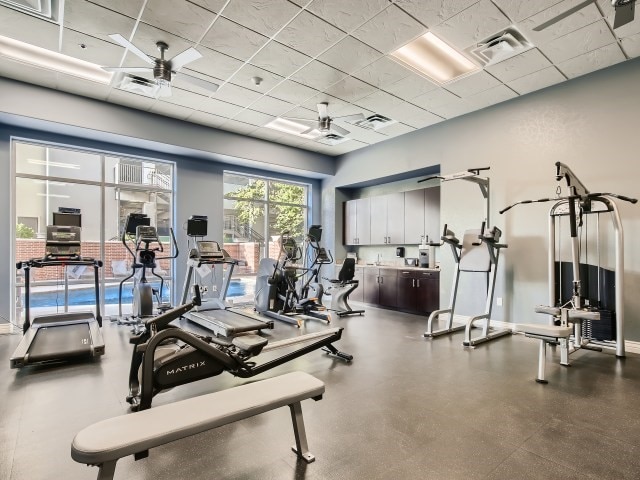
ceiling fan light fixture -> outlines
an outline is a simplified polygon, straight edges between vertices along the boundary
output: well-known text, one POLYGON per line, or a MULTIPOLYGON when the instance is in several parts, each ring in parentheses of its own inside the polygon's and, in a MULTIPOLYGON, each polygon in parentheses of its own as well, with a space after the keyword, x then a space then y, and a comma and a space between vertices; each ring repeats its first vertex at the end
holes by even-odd
POLYGON ((9 59, 34 66, 70 75, 103 84, 109 84, 113 74, 104 70, 98 65, 66 55, 22 42, 6 37, 0 35, 0 55, 9 59))
POLYGON ((464 55, 431 32, 427 33, 408 43, 391 53, 392 57, 402 65, 439 84, 444 84, 479 71, 481 68, 464 55))
POLYGON ((286 119, 279 117, 277 117, 265 125, 265 127, 276 130, 295 135, 300 136, 311 139, 315 138, 315 136, 308 134, 302 134, 309 129, 309 126, 286 119))

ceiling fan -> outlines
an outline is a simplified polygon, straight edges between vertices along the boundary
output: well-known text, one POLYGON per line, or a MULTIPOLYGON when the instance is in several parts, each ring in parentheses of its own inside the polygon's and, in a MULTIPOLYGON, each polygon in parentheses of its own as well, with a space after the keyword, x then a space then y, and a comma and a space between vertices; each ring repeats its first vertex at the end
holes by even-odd
POLYGON ((165 59, 165 53, 169 47, 167 43, 159 41, 155 44, 160 52, 160 58, 150 57, 132 43, 127 40, 120 34, 111 34, 109 37, 153 67, 101 67, 105 70, 111 72, 121 72, 138 74, 151 72, 159 88, 158 96, 166 97, 171 95, 171 82, 174 76, 178 74, 183 79, 211 93, 216 92, 220 85, 180 72, 180 69, 187 64, 202 57, 202 56, 195 48, 191 47, 180 53, 170 59, 165 59))
MULTIPOLYGON (((636 0, 611 0, 611 4, 615 11, 615 15, 613 28, 616 29, 634 20, 635 8, 636 0)), ((555 17, 533 28, 534 31, 541 31, 581 10, 593 3, 597 3, 597 0, 587 0, 578 4, 555 17)))
POLYGON ((317 103, 318 116, 318 120, 313 120, 291 117, 282 117, 289 120, 309 126, 308 129, 300 133, 300 135, 311 134, 317 138, 321 138, 332 134, 336 134, 344 137, 351 132, 337 125, 333 124, 334 121, 349 122, 364 120, 365 116, 361 113, 359 114, 337 117, 330 117, 328 113, 328 102, 317 103))

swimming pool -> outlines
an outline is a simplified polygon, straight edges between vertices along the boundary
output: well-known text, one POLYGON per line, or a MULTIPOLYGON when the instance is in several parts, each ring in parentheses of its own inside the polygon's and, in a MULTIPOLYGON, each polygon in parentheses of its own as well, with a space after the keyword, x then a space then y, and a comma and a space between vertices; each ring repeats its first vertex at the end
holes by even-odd
MULTIPOLYGON (((64 288, 58 290, 44 291, 32 291, 30 300, 31 308, 64 306, 64 288)), ((95 294, 93 288, 78 288, 69 290, 69 306, 95 305, 95 294)), ((227 296, 229 298, 244 296, 247 292, 247 284, 239 279, 232 279, 229 285, 227 296)), ((118 305, 118 284, 106 285, 105 292, 105 305, 118 305)), ((131 304, 133 297, 131 285, 123 285, 122 298, 123 304, 131 304)), ((163 290, 162 302, 169 302, 171 293, 169 288, 166 283, 163 290)), ((159 289, 159 283, 150 283, 154 289, 159 289)), ((24 306, 24 293, 22 296, 22 303, 24 306)))

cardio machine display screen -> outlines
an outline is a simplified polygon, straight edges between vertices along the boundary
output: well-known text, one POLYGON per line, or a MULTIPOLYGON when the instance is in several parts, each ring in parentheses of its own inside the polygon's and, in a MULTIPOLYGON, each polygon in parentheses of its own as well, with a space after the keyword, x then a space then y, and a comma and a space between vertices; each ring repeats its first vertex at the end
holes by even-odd
POLYGON ((222 252, 218 243, 214 241, 199 241, 197 243, 199 252, 201 257, 211 257, 222 258, 222 252))

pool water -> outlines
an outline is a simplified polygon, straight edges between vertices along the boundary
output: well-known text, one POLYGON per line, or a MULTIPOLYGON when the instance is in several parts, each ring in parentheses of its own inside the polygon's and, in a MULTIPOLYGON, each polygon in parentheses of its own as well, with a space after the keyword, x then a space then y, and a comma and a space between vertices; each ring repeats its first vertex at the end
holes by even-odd
MULTIPOLYGON (((32 291, 30 298, 31 308, 64 306, 64 289, 59 290, 45 291, 32 291)), ((95 294, 93 288, 69 289, 69 306, 95 305, 95 294)), ((246 283, 239 280, 232 279, 229 285, 227 296, 228 298, 244 296, 246 293, 246 283)), ((117 285, 107 285, 105 289, 105 305, 117 305, 119 300, 118 295, 119 286, 117 285)), ((122 295, 122 300, 123 304, 131 304, 133 299, 132 289, 130 284, 123 286, 122 295)), ((167 284, 164 284, 162 302, 169 302, 170 298, 170 290, 167 284)), ((154 289, 159 289, 160 283, 150 283, 154 289)), ((22 303, 24 306, 24 293, 22 296, 22 303)))

